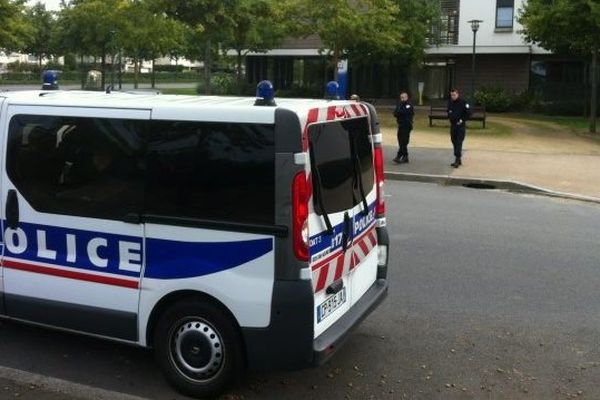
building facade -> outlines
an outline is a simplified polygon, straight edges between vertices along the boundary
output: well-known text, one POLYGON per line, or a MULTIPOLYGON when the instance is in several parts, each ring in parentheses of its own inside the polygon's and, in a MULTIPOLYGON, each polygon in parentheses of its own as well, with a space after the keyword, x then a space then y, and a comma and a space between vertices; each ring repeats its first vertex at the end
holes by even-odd
POLYGON ((523 27, 517 22, 517 15, 525 0, 443 0, 442 5, 442 17, 444 30, 432 40, 431 46, 426 51, 427 56, 420 79, 425 82, 424 95, 430 98, 443 98, 451 87, 457 87, 468 93, 474 82, 476 90, 482 87, 498 87, 512 93, 520 93, 530 89, 531 70, 532 61, 549 59, 550 52, 537 46, 527 43, 520 32, 523 27), (472 20, 480 20, 479 28, 476 34, 476 60, 475 77, 472 72, 473 42, 472 20))
MULTIPOLYGON (((416 94, 419 82, 424 83, 424 95, 426 99, 437 99, 446 98, 451 87, 456 87, 469 95, 473 81, 472 67, 473 37, 470 20, 481 20, 477 34, 475 88, 501 88, 510 93, 517 94, 527 91, 534 91, 549 101, 558 96, 566 96, 574 99, 581 98, 585 90, 587 75, 587 64, 581 60, 555 55, 544 49, 526 42, 517 17, 526 0, 440 0, 442 18, 439 24, 432 25, 432 34, 423 64, 418 67, 403 65, 395 60, 384 60, 368 65, 349 65, 349 93, 357 93, 368 98, 395 98, 399 90, 407 89, 416 94)), ((265 53, 248 55, 246 66, 249 83, 267 78, 272 79, 276 87, 285 91, 300 87, 322 88, 326 81, 333 77, 333 70, 319 51, 321 43, 316 35, 305 39, 288 40, 279 48, 265 53)))

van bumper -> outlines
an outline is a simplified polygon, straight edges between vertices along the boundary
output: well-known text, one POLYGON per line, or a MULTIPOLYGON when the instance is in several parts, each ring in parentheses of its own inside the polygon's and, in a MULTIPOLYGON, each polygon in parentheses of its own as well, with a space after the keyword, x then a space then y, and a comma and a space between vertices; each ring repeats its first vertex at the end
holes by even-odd
POLYGON ((313 366, 321 365, 329 359, 344 342, 352 331, 387 297, 388 289, 388 284, 386 279, 378 279, 374 283, 356 303, 337 321, 317 338, 314 340, 313 349, 313 366))
MULTIPOLYGON (((320 365, 327 361, 343 343, 349 335, 386 297, 388 290, 387 272, 388 256, 378 268, 376 280, 357 302, 337 321, 317 338, 313 338, 314 310, 314 297, 312 283, 308 280, 275 280, 273 288, 270 325, 265 328, 242 328, 242 336, 245 343, 247 367, 253 370, 296 370, 320 365)), ((386 228, 377 228, 378 244, 389 248, 389 238, 386 228)))
POLYGON ((388 288, 387 279, 378 279, 352 307, 337 321, 317 338, 313 339, 313 300, 312 285, 305 286, 302 281, 298 282, 276 282, 273 302, 278 304, 273 309, 271 324, 266 328, 242 328, 242 334, 246 350, 246 359, 248 368, 252 370, 297 370, 321 365, 328 360, 343 343, 349 335, 387 296, 388 288), (276 298, 275 293, 280 293, 276 298))

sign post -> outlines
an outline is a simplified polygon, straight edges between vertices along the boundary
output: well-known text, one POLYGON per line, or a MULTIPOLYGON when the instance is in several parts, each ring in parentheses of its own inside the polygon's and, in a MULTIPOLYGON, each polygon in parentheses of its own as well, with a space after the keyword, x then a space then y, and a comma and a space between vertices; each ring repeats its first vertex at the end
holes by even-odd
POLYGON ((348 81, 348 60, 340 60, 337 65, 338 73, 338 77, 337 81, 339 85, 339 92, 338 92, 340 99, 347 99, 348 81))

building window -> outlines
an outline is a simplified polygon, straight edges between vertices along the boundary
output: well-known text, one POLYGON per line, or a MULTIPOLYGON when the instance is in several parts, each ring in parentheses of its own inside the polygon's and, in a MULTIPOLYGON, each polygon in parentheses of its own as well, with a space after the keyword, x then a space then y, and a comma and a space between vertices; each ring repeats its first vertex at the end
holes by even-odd
POLYGON ((514 6, 514 0, 497 0, 496 21, 496 28, 513 28, 514 6))
POLYGON ((460 9, 460 0, 440 0, 440 18, 431 24, 428 40, 428 44, 440 46, 447 45, 458 45, 459 23, 460 17, 459 13, 460 9))

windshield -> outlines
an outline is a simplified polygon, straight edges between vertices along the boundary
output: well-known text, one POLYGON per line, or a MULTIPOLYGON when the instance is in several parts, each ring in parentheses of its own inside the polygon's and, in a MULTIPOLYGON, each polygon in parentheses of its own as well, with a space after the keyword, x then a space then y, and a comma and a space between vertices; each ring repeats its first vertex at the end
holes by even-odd
POLYGON ((319 214, 340 212, 352 208, 361 202, 361 193, 360 186, 361 180, 365 195, 372 191, 374 183, 372 145, 369 139, 369 127, 367 118, 355 119, 314 125, 309 128, 309 136, 313 177, 315 211, 319 214))

